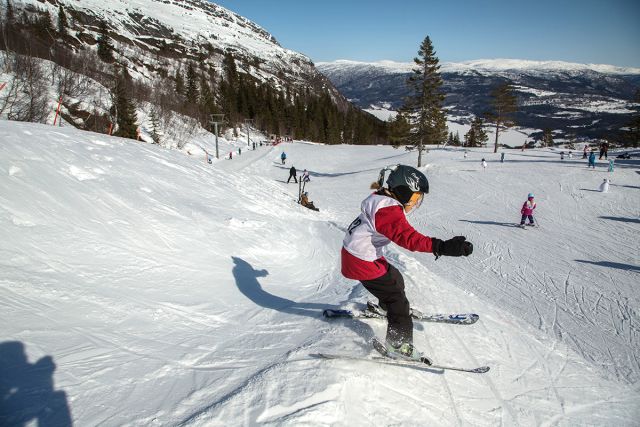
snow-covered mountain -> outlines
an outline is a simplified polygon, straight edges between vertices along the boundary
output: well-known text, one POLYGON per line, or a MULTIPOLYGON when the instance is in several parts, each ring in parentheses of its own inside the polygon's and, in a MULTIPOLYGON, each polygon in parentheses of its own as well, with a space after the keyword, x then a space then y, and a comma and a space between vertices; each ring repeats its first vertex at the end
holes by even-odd
POLYGON ((114 40, 116 59, 119 63, 125 64, 133 77, 148 80, 160 73, 172 73, 181 65, 184 71, 186 61, 194 61, 203 69, 208 68, 220 75, 222 71, 221 63, 225 53, 232 53, 240 71, 251 75, 260 81, 269 82, 277 89, 287 85, 319 91, 329 90, 338 102, 343 100, 333 86, 315 67, 311 60, 304 55, 281 46, 273 36, 257 24, 223 7, 205 0, 56 0, 43 2, 39 0, 13 0, 17 13, 42 14, 46 9, 55 21, 60 5, 69 17, 70 31, 66 42, 75 47, 95 47, 101 23, 105 23, 109 36, 114 40))
MULTIPOLYGON (((452 116, 465 117, 472 115, 482 115, 488 108, 490 90, 498 82, 508 78, 516 87, 521 108, 516 117, 518 124, 524 127, 536 129, 549 128, 578 136, 593 137, 609 136, 627 123, 630 116, 639 106, 632 102, 635 92, 640 86, 640 69, 597 64, 579 64, 556 61, 532 61, 505 59, 495 59, 441 64, 441 70, 444 81, 443 89, 447 95, 445 103, 452 116)), ((414 64, 385 61, 370 63, 342 60, 315 64, 336 86, 350 100, 365 109, 387 106, 392 109, 399 108, 408 92, 406 80, 414 64)))

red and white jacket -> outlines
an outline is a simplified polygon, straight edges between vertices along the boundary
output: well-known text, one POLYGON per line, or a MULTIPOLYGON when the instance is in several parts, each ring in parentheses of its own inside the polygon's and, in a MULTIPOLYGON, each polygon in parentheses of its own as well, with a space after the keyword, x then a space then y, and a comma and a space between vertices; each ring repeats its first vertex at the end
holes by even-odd
POLYGON ((342 275, 350 279, 359 280, 372 280, 382 276, 387 272, 388 264, 384 258, 382 249, 392 241, 407 250, 422 252, 432 252, 432 241, 430 237, 420 234, 408 223, 402 204, 394 198, 379 194, 373 193, 362 202, 361 207, 362 212, 350 225, 345 236, 341 253, 342 275))

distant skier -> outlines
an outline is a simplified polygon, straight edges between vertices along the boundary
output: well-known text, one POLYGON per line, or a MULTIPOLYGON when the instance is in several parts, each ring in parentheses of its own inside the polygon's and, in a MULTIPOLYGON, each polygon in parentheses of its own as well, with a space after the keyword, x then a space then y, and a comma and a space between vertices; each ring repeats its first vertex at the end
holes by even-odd
POLYGON ((464 157, 466 160, 468 153, 467 155, 467 150, 464 150, 464 157))
POLYGON ((596 158, 595 151, 592 150, 589 155, 588 162, 588 167, 593 167, 591 168, 595 169, 596 163, 596 158))
POLYGON ((444 241, 421 234, 412 227, 405 216, 418 208, 429 190, 429 186, 426 176, 415 168, 404 165, 395 165, 381 170, 377 181, 372 184, 371 188, 376 190, 361 203, 361 213, 349 226, 344 239, 341 254, 341 269, 344 277, 360 281, 369 292, 379 299, 379 304, 387 313, 388 322, 386 340, 390 352, 397 357, 420 360, 421 354, 413 347, 413 324, 410 312, 410 305, 405 294, 403 277, 399 271, 383 257, 383 248, 392 242, 410 251, 433 253, 437 258, 441 256, 469 256, 473 251, 473 246, 463 235, 444 241), (386 181, 387 188, 383 187, 386 171, 391 171, 386 181))
POLYGON ((536 207, 536 204, 534 200, 534 193, 529 193, 527 197, 527 201, 525 201, 521 209, 521 216, 522 214, 520 226, 524 228, 525 224, 525 221, 528 217, 529 221, 529 225, 531 226, 535 225, 533 214, 536 207))
POLYGON ((610 183, 609 179, 607 179, 605 178, 601 184, 599 188, 599 191, 605 193, 607 193, 609 190, 609 183, 610 183))
POLYGON ((588 145, 585 144, 583 152, 583 159, 587 158, 587 155, 588 145))
POLYGON ((564 155, 565 155, 564 151, 561 151, 560 154, 561 161, 565 160, 564 159, 564 155))
POLYGON ((285 152, 283 151, 280 157, 281 159, 282 164, 284 165, 287 157, 285 152))
POLYGON ((305 182, 310 182, 310 178, 309 173, 305 168, 301 177, 302 182, 307 183, 305 182))
POLYGON ((297 172, 295 167, 293 165, 290 169, 289 173, 289 177, 287 181, 287 183, 289 183, 291 178, 293 178, 296 184, 297 183, 298 183, 296 175, 297 175, 297 172))
POLYGON ((505 154, 503 151, 501 154, 500 162, 503 163, 504 163, 505 154))
POLYGON ((613 159, 609 159, 608 164, 609 162, 608 172, 613 173, 614 171, 614 166, 615 160, 613 159))
POLYGON ((481 165, 484 171, 487 167, 487 163, 485 159, 483 157, 481 161, 481 165))
POLYGON ((599 159, 601 160, 604 155, 605 159, 608 159, 608 141, 607 143, 606 141, 602 143, 600 147, 600 152, 599 159))

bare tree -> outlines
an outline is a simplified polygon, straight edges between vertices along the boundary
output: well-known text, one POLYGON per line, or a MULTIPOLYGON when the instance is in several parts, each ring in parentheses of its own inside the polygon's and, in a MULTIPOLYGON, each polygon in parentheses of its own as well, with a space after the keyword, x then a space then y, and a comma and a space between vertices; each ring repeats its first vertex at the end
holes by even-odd
POLYGON ((0 113, 6 113, 8 119, 17 121, 44 122, 47 116, 48 97, 46 76, 40 61, 36 58, 7 52, 6 71, 13 75, 5 88, 0 94, 0 113))

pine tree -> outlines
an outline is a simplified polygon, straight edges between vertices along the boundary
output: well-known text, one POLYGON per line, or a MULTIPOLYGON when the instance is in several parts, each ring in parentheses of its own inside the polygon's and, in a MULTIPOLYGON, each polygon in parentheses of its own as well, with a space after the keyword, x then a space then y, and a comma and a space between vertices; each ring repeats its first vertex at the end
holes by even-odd
POLYGON ((198 80, 197 75, 192 63, 189 63, 187 68, 186 83, 186 92, 185 94, 187 103, 194 105, 198 103, 198 80))
POLYGON ((36 32, 41 38, 46 39, 53 39, 53 35, 55 32, 51 18, 51 15, 47 9, 36 21, 36 32))
POLYGON ((392 145, 396 148, 406 143, 410 135, 411 129, 411 125, 408 120, 405 113, 401 111, 393 119, 389 124, 389 139, 392 145))
POLYGON ((458 131, 456 131, 456 133, 454 137, 453 138, 453 145, 456 146, 460 146, 461 144, 460 136, 458 131))
POLYGON ((155 108, 152 108, 150 112, 151 130, 151 136, 154 143, 159 145, 161 142, 161 138, 159 133, 160 125, 158 114, 155 108))
POLYGON ((200 95, 199 100, 200 110, 206 115, 204 116, 208 118, 210 114, 217 114, 219 113, 215 102, 215 98, 210 86, 204 75, 200 80, 199 91, 200 95))
POLYGON ((554 144, 552 130, 549 128, 545 128, 543 132, 543 145, 549 147, 553 146, 554 144))
POLYGON ((108 35, 108 30, 105 22, 100 20, 99 29, 100 35, 97 40, 97 52, 99 57, 105 62, 110 63, 114 61, 113 50, 113 46, 110 39, 108 35))
POLYGON ((8 24, 12 24, 15 23, 15 17, 13 5, 11 0, 7 0, 6 3, 6 10, 5 14, 6 20, 8 24))
POLYGON ((422 167, 422 153, 427 145, 436 145, 444 142, 447 137, 446 117, 443 109, 444 95, 440 89, 443 83, 440 73, 439 61, 435 54, 431 40, 427 35, 422 43, 418 52, 419 57, 413 58, 416 66, 408 82, 413 94, 408 98, 405 108, 409 111, 414 122, 414 128, 412 134, 412 141, 418 150, 418 167, 422 167))
POLYGON ((492 99, 491 103, 492 109, 486 116, 489 121, 495 124, 495 138, 494 153, 496 153, 498 149, 498 141, 501 128, 507 128, 515 125, 512 115, 517 111, 517 100, 510 82, 505 82, 500 84, 492 90, 490 95, 492 99))
POLYGON ((115 121, 117 125, 117 130, 115 135, 133 139, 137 139, 137 115, 133 104, 128 94, 127 83, 124 73, 121 73, 116 70, 114 74, 115 79, 112 94, 113 103, 111 111, 115 117, 115 121))
POLYGON ((176 71, 175 76, 175 90, 178 96, 184 96, 185 92, 185 86, 184 79, 181 72, 180 68, 179 67, 176 71))
POLYGON ((63 36, 67 34, 68 25, 68 21, 62 5, 59 6, 58 17, 58 35, 63 36))
POLYGON ((464 137, 465 141, 465 145, 471 147, 481 146, 488 141, 488 137, 484 129, 484 125, 483 120, 479 117, 477 117, 472 121, 470 130, 466 133, 464 137))

